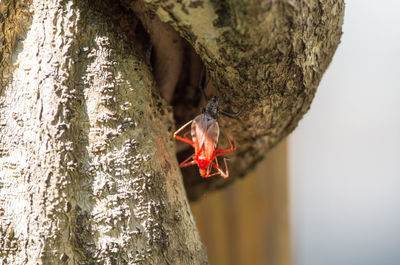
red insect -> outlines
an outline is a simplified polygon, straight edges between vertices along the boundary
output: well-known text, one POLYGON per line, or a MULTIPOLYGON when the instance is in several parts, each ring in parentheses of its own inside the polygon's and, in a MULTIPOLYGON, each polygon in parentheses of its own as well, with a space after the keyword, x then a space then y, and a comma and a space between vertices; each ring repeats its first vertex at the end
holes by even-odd
MULTIPOLYGON (((207 178, 218 174, 225 178, 229 178, 229 174, 225 158, 224 157, 225 168, 225 172, 219 167, 217 157, 227 154, 236 150, 236 144, 234 140, 232 143, 228 136, 227 138, 231 148, 228 149, 220 149, 216 148, 218 142, 219 132, 219 128, 217 119, 220 112, 219 109, 219 104, 218 97, 212 97, 207 104, 202 114, 199 115, 184 125, 174 133, 174 138, 189 144, 194 148, 194 154, 189 157, 179 165, 180 167, 184 167, 196 164, 199 166, 201 176, 207 178), (191 130, 184 133, 182 138, 178 134, 182 131, 191 124, 191 130), (212 173, 212 168, 216 168, 217 172, 212 173), (189 133, 191 133, 191 139, 187 138, 189 133)), ((221 113, 232 118, 231 114, 221 110, 221 113)))

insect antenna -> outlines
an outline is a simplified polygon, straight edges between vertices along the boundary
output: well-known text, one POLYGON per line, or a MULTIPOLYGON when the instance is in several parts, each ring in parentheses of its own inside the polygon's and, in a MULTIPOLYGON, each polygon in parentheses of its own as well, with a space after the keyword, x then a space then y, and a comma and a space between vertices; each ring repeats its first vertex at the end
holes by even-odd
MULTIPOLYGON (((221 114, 229 118, 237 120, 241 120, 237 117, 241 114, 242 111, 241 108, 238 112, 234 112, 226 110, 219 109, 218 111, 220 115, 221 114)), ((218 100, 219 98, 219 87, 217 86, 215 86, 216 90, 216 96, 218 100)))
POLYGON ((239 112, 234 112, 226 110, 223 110, 219 109, 219 90, 218 86, 214 84, 214 86, 216 90, 216 96, 211 98, 208 98, 205 92, 205 89, 207 76, 206 72, 205 67, 203 67, 201 73, 201 75, 199 83, 199 88, 202 94, 207 101, 207 105, 203 111, 209 114, 216 119, 218 119, 218 115, 221 114, 229 118, 237 120, 241 120, 237 117, 241 114, 242 110, 237 111, 239 112))
POLYGON ((209 99, 206 94, 205 91, 206 79, 205 68, 203 65, 203 69, 202 67, 199 83, 199 85, 198 85, 200 90, 202 94, 206 100, 207 102, 209 99))
POLYGON ((220 114, 221 114, 229 118, 237 120, 240 120, 238 116, 242 113, 242 109, 241 109, 237 112, 232 112, 224 110, 220 110, 220 114))

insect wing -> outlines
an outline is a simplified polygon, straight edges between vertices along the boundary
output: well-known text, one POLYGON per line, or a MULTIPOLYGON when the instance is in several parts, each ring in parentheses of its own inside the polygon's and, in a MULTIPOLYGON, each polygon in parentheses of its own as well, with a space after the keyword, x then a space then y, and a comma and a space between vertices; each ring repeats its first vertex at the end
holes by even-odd
POLYGON ((192 137, 194 142, 195 152, 197 155, 202 150, 206 156, 211 159, 217 144, 219 135, 219 127, 217 121, 209 116, 204 114, 200 114, 193 120, 192 127, 192 137))

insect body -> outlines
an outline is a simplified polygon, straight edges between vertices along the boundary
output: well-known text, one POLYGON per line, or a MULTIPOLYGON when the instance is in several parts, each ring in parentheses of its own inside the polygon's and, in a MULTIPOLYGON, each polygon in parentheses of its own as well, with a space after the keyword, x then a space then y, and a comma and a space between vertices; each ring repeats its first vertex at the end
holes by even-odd
POLYGON ((192 120, 187 123, 174 133, 174 137, 178 140, 188 143, 194 148, 194 154, 181 163, 179 167, 184 167, 196 164, 199 166, 201 177, 210 177, 218 174, 225 178, 229 177, 228 167, 227 169, 226 159, 224 159, 225 167, 225 172, 219 167, 217 157, 232 152, 236 150, 235 140, 233 144, 232 143, 228 136, 227 138, 230 145, 230 149, 218 149, 217 146, 219 134, 218 118, 219 112, 219 103, 217 97, 212 97, 207 104, 202 114, 198 115, 192 120), (191 124, 191 130, 184 133, 182 138, 178 134, 182 131, 191 124), (216 168, 217 172, 212 173, 212 168, 216 168), (190 132, 192 139, 187 137, 190 132))

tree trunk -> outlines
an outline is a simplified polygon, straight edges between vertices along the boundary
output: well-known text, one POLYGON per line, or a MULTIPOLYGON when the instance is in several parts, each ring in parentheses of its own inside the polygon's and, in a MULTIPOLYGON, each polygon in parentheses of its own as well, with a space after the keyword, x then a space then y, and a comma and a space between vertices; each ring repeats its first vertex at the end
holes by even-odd
MULTIPOLYGON (((196 199, 207 191, 222 187, 238 178, 242 177, 264 157, 265 153, 291 132, 304 114, 309 108, 319 83, 340 41, 344 10, 344 0, 310 0, 292 1, 286 0, 274 1, 248 0, 238 1, 202 0, 180 1, 169 0, 163 1, 140 1, 122 0, 127 5, 132 7, 143 23, 156 45, 156 54, 165 59, 163 63, 171 65, 171 59, 157 51, 157 47, 169 47, 169 51, 177 51, 177 45, 165 45, 170 40, 165 37, 170 30, 160 26, 161 21, 174 28, 199 54, 211 77, 213 85, 219 87, 221 100, 224 108, 241 111, 240 121, 220 119, 221 130, 235 139, 239 149, 230 156, 229 168, 231 177, 206 180, 198 178, 198 170, 194 167, 183 168, 184 181, 189 198, 196 199), (158 43, 159 39, 164 40, 164 45, 158 43)), ((177 86, 172 102, 178 127, 185 123, 201 111, 202 104, 197 104, 199 92, 193 85, 194 81, 189 77, 187 82, 177 86)), ((197 65, 197 60, 190 56, 184 56, 184 72, 195 71, 188 66, 197 65)), ((180 160, 188 157, 193 151, 189 148, 178 153, 180 160)), ((177 61, 183 56, 175 56, 177 61)), ((172 65, 180 65, 176 61, 172 65)))
POLYGON ((134 33, 119 35, 120 28, 117 24, 124 22, 134 26, 137 22, 132 14, 119 12, 122 8, 112 2, 35 1, 23 10, 9 6, 11 13, 7 23, 26 23, 24 42, 11 42, 15 47, 3 72, 5 86, 2 87, 1 108, 0 210, 1 216, 1 262, 11 264, 207 264, 206 252, 201 242, 191 215, 174 153, 172 134, 172 117, 154 85, 150 68, 145 62, 145 51, 134 33), (113 17, 118 14, 118 21, 113 17))
MULTIPOLYGON (((196 89, 202 65, 206 66, 213 86, 219 86, 221 100, 228 109, 241 110, 240 121, 221 119, 221 128, 236 139, 238 148, 229 162, 231 176, 227 181, 217 177, 207 180, 200 179, 196 166, 184 172, 188 197, 195 199, 206 191, 221 187, 246 173, 264 156, 265 152, 294 129, 298 121, 309 107, 319 82, 332 57, 340 39, 344 5, 342 1, 214 1, 210 0, 156 1, 69 0, 31 1, 7 0, 0 3, 0 262, 7 264, 208 264, 206 251, 201 242, 190 211, 176 157, 172 135, 175 124, 169 102, 173 105, 177 125, 189 120, 201 110, 200 94, 196 89)), ((192 150, 181 150, 177 157, 182 157, 192 150)))

